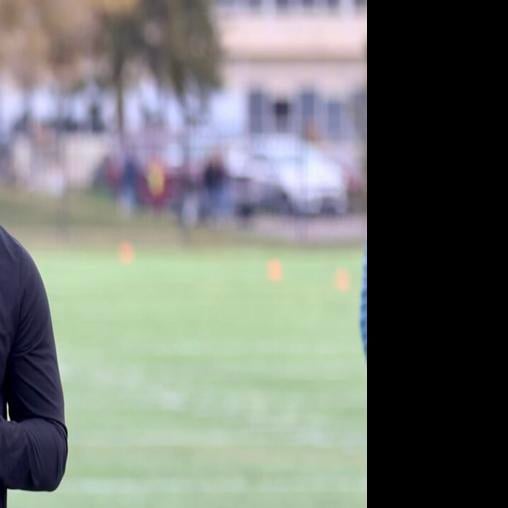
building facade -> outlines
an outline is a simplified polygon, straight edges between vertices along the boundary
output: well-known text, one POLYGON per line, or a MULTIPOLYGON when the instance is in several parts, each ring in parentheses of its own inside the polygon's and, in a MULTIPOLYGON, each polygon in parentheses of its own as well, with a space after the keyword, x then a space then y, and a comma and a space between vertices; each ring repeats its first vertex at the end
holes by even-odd
MULTIPOLYGON (((214 14, 223 51, 223 89, 213 94, 203 121, 204 130, 211 143, 238 137, 277 132, 316 139, 342 151, 350 149, 353 155, 361 153, 366 139, 367 27, 367 0, 214 0, 214 14)), ((160 116, 171 132, 176 134, 182 130, 183 122, 177 101, 169 95, 162 105, 153 82, 144 78, 126 92, 125 114, 128 130, 135 133, 143 129, 147 113, 160 116)), ((87 120, 91 106, 98 100, 106 126, 115 125, 115 101, 111 91, 104 92, 91 85, 67 100, 68 115, 82 123, 87 120)), ((5 131, 19 119, 25 108, 23 93, 10 82, 0 78, 0 131, 5 131)), ((33 117, 46 122, 56 115, 54 93, 50 88, 41 87, 32 93, 31 104, 33 117)))
POLYGON ((366 136, 366 98, 367 6, 365 0, 216 0, 216 17, 224 54, 224 92, 213 103, 214 114, 230 122, 229 128, 239 134, 253 134, 279 132, 311 137, 334 142, 345 142, 366 136))

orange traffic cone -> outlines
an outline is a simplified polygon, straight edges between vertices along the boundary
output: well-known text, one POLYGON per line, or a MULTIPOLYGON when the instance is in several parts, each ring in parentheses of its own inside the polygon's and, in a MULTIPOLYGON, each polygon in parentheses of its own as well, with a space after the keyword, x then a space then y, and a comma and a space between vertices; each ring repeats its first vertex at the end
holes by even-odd
POLYGON ((338 269, 335 275, 335 288, 342 293, 346 293, 350 291, 351 287, 351 278, 349 272, 343 269, 338 269))
POLYGON ((121 264, 125 265, 129 265, 133 263, 135 258, 135 253, 134 248, 130 242, 122 242, 119 247, 119 259, 121 264))
POLYGON ((275 283, 280 283, 283 279, 283 269, 280 260, 275 259, 268 262, 267 271, 268 278, 270 282, 275 283))

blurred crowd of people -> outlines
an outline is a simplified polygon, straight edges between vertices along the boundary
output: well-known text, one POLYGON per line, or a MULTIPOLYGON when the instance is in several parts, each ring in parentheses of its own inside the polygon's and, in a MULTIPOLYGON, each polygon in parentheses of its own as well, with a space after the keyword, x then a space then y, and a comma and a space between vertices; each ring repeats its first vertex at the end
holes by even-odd
POLYGON ((129 216, 141 209, 150 209, 157 212, 172 211, 178 216, 183 225, 193 226, 201 222, 218 222, 238 214, 245 219, 253 215, 245 199, 241 199, 242 194, 247 198, 247 190, 236 184, 230 176, 222 154, 217 150, 198 167, 183 166, 171 169, 159 158, 154 156, 143 163, 133 150, 126 149, 122 157, 116 160, 108 156, 100 167, 95 180, 95 187, 105 189, 115 197, 123 214, 129 216))

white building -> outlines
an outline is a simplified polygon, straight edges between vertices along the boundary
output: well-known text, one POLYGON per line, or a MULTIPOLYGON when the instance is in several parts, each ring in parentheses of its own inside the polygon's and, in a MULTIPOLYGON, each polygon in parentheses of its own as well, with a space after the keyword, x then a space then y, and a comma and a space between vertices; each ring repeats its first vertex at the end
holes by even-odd
POLYGON ((365 129, 366 85, 367 9, 365 0, 217 0, 217 20, 225 58, 223 73, 225 88, 223 93, 212 101, 212 122, 222 128, 242 134, 278 131, 300 134, 310 133, 325 140, 344 141, 362 134, 365 129))

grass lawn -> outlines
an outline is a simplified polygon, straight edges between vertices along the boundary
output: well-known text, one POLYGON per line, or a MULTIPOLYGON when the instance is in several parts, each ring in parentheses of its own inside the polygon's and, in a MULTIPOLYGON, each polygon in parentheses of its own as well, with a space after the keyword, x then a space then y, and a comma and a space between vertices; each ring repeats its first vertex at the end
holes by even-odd
POLYGON ((364 508, 366 504, 366 372, 358 327, 361 257, 360 249, 303 250, 280 247, 233 247, 163 250, 140 246, 133 265, 120 265, 115 248, 36 249, 33 253, 44 276, 52 307, 66 396, 70 443, 69 471, 58 493, 50 494, 10 493, 10 508, 108 508, 112 507, 179 508, 327 508, 364 508), (275 256, 281 260, 285 278, 279 285, 267 282, 266 262, 275 256), (351 290, 344 294, 334 288, 333 277, 339 267, 351 272, 351 290))

